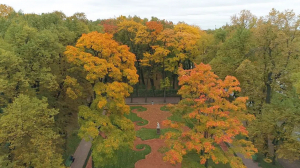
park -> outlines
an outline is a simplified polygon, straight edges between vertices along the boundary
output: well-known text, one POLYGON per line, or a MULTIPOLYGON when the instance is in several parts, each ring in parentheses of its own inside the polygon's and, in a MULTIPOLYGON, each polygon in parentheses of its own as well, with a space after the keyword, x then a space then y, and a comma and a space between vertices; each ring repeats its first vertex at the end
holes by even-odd
POLYGON ((121 16, 89 20, 85 13, 77 12, 71 15, 58 11, 39 13, 27 13, 5 4, 0 4, 0 167, 13 168, 173 168, 298 168, 300 164, 300 73, 299 69, 300 61, 300 16, 292 10, 277 10, 273 8, 264 16, 256 15, 249 10, 243 10, 227 18, 229 22, 218 28, 203 29, 201 26, 181 21, 175 22, 157 17, 121 16))

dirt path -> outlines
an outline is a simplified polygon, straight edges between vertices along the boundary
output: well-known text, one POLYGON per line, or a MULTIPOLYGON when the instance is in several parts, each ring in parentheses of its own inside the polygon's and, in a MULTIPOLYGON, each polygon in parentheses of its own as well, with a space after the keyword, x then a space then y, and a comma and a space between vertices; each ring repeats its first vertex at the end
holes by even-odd
MULTIPOLYGON (((163 154, 159 152, 157 150, 165 145, 163 140, 159 139, 155 139, 147 140, 144 141, 139 138, 137 138, 134 143, 134 147, 135 146, 139 144, 146 144, 150 146, 151 148, 151 153, 147 155, 146 155, 145 159, 140 160, 135 163, 135 168, 180 168, 182 164, 178 164, 174 166, 172 164, 163 161, 163 154)), ((163 128, 162 123, 162 121, 167 119, 167 117, 171 116, 171 112, 161 111, 160 108, 164 105, 142 105, 147 108, 147 111, 141 112, 136 112, 134 111, 138 116, 143 118, 144 119, 148 120, 148 124, 144 126, 135 126, 135 129, 138 130, 142 128, 149 128, 156 129, 157 123, 158 121, 160 124, 161 128, 163 128)))

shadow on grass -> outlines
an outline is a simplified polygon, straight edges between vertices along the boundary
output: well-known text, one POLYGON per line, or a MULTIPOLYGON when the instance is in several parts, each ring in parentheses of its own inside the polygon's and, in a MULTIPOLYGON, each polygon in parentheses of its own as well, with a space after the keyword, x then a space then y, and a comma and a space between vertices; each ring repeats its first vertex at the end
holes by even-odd
MULTIPOLYGON (((205 168, 205 166, 201 164, 200 163, 200 159, 199 154, 198 154, 195 152, 189 152, 189 153, 183 156, 182 167, 183 168, 205 168)), ((228 164, 221 164, 223 163, 215 164, 210 158, 208 161, 208 167, 215 168, 230 168, 232 167, 228 164)))
POLYGON ((115 161, 110 164, 103 166, 103 168, 134 168, 135 166, 135 164, 138 160, 145 159, 145 156, 149 154, 151 151, 151 147, 148 145, 144 144, 140 144, 135 147, 138 149, 145 149, 140 151, 135 151, 133 150, 128 147, 120 149, 116 152, 115 158, 112 159, 115 160, 115 161))
POLYGON ((177 114, 173 114, 173 115, 167 118, 169 120, 178 122, 182 122, 185 120, 182 118, 183 117, 177 114))
POLYGON ((81 138, 76 134, 78 134, 78 130, 74 130, 71 135, 68 136, 66 142, 67 140, 66 148, 65 152, 63 156, 64 160, 69 159, 67 158, 71 155, 73 155, 76 150, 78 146, 81 141, 81 138))
POLYGON ((162 111, 170 111, 168 107, 166 105, 164 106, 163 106, 159 109, 162 111))

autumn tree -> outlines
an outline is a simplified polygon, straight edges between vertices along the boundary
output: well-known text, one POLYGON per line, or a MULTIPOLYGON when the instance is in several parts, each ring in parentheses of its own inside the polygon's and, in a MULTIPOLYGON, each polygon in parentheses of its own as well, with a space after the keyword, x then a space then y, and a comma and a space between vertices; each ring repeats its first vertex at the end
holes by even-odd
POLYGON ((0 144, 8 144, 5 148, 9 148, 8 153, 10 156, 8 161, 17 164, 13 167, 24 168, 28 167, 43 168, 62 167, 62 156, 57 145, 59 144, 60 138, 59 134, 55 130, 55 125, 54 116, 58 114, 57 109, 49 109, 48 106, 47 99, 43 98, 42 100, 35 98, 31 98, 25 95, 21 95, 5 108, 3 114, 1 114, 0 123, 0 144))
POLYGON ((122 115, 129 113, 129 107, 125 103, 125 97, 129 96, 129 93, 132 92, 132 87, 130 86, 138 82, 138 78, 137 71, 134 65, 135 60, 135 55, 129 51, 128 47, 124 45, 120 45, 112 39, 112 35, 108 34, 102 34, 97 32, 93 32, 88 34, 83 34, 82 36, 77 42, 75 46, 68 46, 65 53, 69 62, 83 68, 86 73, 86 79, 93 87, 92 102, 87 106, 79 106, 79 122, 80 126, 79 135, 87 140, 92 139, 93 156, 96 166, 103 165, 113 157, 116 150, 125 146, 132 146, 135 137, 134 124, 122 115))
MULTIPOLYGON (((135 63, 141 80, 139 80, 140 83, 141 81, 143 85, 145 85, 144 76, 144 72, 142 66, 140 65, 140 61, 143 57, 144 50, 144 46, 140 43, 136 41, 136 37, 142 34, 144 36, 143 32, 144 33, 146 33, 146 26, 139 22, 137 22, 131 19, 131 20, 123 18, 119 18, 120 21, 117 26, 118 26, 118 31, 114 36, 116 40, 129 47, 131 52, 135 54, 137 60, 135 63)), ((146 36, 148 35, 146 34, 145 34, 146 36)))
POLYGON ((117 32, 118 28, 117 24, 117 20, 115 19, 105 19, 107 20, 103 20, 100 22, 100 26, 101 24, 104 28, 104 32, 109 34, 113 34, 117 32))
POLYGON ((258 18, 248 11, 243 10, 239 14, 232 17, 231 25, 226 25, 214 32, 215 38, 215 47, 214 51, 210 50, 211 53, 216 53, 210 58, 214 58, 208 63, 213 66, 213 71, 223 79, 227 74, 236 76, 241 83, 242 91, 238 93, 241 96, 248 96, 247 107, 247 112, 256 116, 256 120, 249 125, 249 134, 250 138, 258 149, 265 157, 265 161, 275 164, 276 158, 295 159, 299 156, 298 150, 299 146, 295 133, 299 126, 299 114, 297 111, 298 106, 294 105, 299 100, 294 93, 297 88, 299 77, 298 67, 300 63, 298 59, 299 52, 297 48, 299 47, 299 17, 291 10, 286 10, 282 12, 272 9, 267 16, 258 18), (286 108, 281 107, 286 106, 286 108))
POLYGON ((201 44, 199 40, 201 39, 201 34, 206 34, 199 29, 199 28, 195 26, 191 26, 183 23, 179 23, 173 27, 175 29, 168 29, 170 28, 165 29, 158 34, 156 38, 157 43, 152 46, 153 51, 148 52, 144 53, 144 57, 142 61, 145 67, 146 66, 158 64, 157 66, 162 68, 162 77, 164 80, 166 76, 165 71, 171 72, 173 81, 173 88, 175 88, 178 67, 182 64, 185 69, 189 69, 192 67, 192 63, 195 59, 200 53, 198 48, 201 44), (161 54, 162 50, 166 51, 167 55, 163 56, 161 54), (160 55, 161 58, 157 59, 158 57, 155 55, 160 55))
POLYGON ((239 97, 235 98, 231 96, 233 92, 240 92, 241 90, 238 80, 232 76, 228 76, 223 80, 219 79, 218 76, 213 73, 210 66, 201 63, 190 70, 179 69, 179 84, 181 87, 178 93, 182 96, 183 100, 179 104, 175 106, 175 113, 185 119, 189 119, 191 122, 190 129, 183 129, 186 123, 184 122, 177 122, 168 120, 164 121, 164 125, 180 130, 180 132, 168 132, 163 136, 170 149, 165 155, 164 160, 168 161, 173 164, 182 162, 183 156, 189 152, 197 152, 200 158, 200 163, 205 164, 208 168, 208 159, 212 159, 216 163, 230 163, 231 166, 236 168, 245 167, 240 158, 234 155, 235 151, 243 154, 249 158, 257 151, 254 147, 251 142, 244 139, 240 139, 234 138, 238 135, 248 136, 248 132, 242 122, 254 119, 253 115, 245 114, 247 97, 239 97), (218 146, 225 143, 231 143, 233 146, 226 151, 222 151, 218 146))
POLYGON ((0 4, 0 17, 8 17, 8 15, 12 12, 14 12, 14 9, 11 7, 4 4, 0 4))
POLYGON ((140 57, 138 61, 139 61, 142 69, 144 69, 148 77, 147 79, 147 83, 149 78, 151 84, 151 88, 154 89, 154 83, 155 75, 160 74, 161 72, 163 80, 165 78, 165 74, 164 65, 162 71, 161 69, 161 65, 164 64, 166 56, 168 55, 169 51, 164 49, 159 45, 160 41, 157 40, 158 36, 159 36, 163 29, 163 25, 157 21, 148 21, 150 22, 146 22, 146 26, 138 31, 136 36, 135 39, 135 43, 138 44, 143 44, 145 47, 143 51, 142 57, 140 57), (161 51, 163 52, 159 52, 159 50, 161 51), (157 53, 155 52, 158 51, 157 53), (153 54, 156 53, 155 55, 153 54))

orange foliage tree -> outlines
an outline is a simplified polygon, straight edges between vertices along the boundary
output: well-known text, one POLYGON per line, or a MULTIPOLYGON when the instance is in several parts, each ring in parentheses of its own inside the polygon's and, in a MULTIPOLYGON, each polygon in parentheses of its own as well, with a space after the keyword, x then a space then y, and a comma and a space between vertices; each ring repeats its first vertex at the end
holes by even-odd
POLYGON ((254 116, 245 113, 247 97, 233 97, 232 93, 241 91, 238 80, 232 76, 228 76, 223 80, 219 79, 218 76, 213 73, 210 66, 201 63, 190 70, 184 70, 179 67, 179 84, 181 88, 178 92, 183 98, 177 106, 172 110, 175 115, 180 115, 185 121, 179 122, 167 120, 163 122, 164 125, 181 130, 178 132, 169 132, 162 136, 170 149, 165 155, 164 160, 174 164, 182 162, 183 156, 188 152, 198 152, 200 159, 200 163, 208 166, 208 159, 212 159, 216 163, 229 163, 234 168, 240 168, 245 167, 239 157, 233 155, 235 151, 241 153, 247 157, 251 157, 257 151, 251 142, 244 139, 240 139, 234 138, 238 135, 248 136, 248 132, 243 125, 242 121, 254 120, 254 116), (230 143, 231 147, 227 150, 222 151, 219 147, 220 145, 224 145, 224 143, 230 143), (185 125, 189 125, 189 129, 183 129, 185 125))
MULTIPOLYGON (((120 45, 112 39, 112 34, 102 34, 97 32, 93 32, 88 34, 83 34, 81 38, 77 41, 76 46, 67 46, 65 53, 69 62, 83 68, 86 73, 86 79, 90 82, 93 87, 93 102, 88 106, 79 106, 79 123, 80 125, 79 136, 86 139, 92 139, 93 157, 96 166, 98 167, 108 162, 105 161, 111 161, 116 150, 123 146, 133 146, 133 142, 135 138, 134 124, 130 120, 124 117, 124 114, 129 114, 129 107, 125 103, 125 98, 132 90, 131 86, 138 82, 138 78, 137 71, 134 65, 136 59, 134 54, 129 51, 129 47, 125 45, 120 45)), ((74 94, 81 92, 68 90, 72 96, 76 97, 74 94)), ((69 80, 72 86, 76 86, 76 80, 69 80)))
POLYGON ((100 25, 102 25, 104 29, 104 32, 109 34, 113 34, 117 32, 118 28, 117 24, 117 20, 115 19, 107 19, 102 21, 101 21, 100 25))
POLYGON ((153 44, 154 46, 157 42, 157 38, 160 33, 163 29, 163 25, 160 23, 156 21, 149 21, 151 22, 146 22, 146 26, 142 28, 140 28, 137 32, 135 39, 134 39, 136 44, 138 43, 145 44, 149 47, 147 48, 150 49, 153 44))

